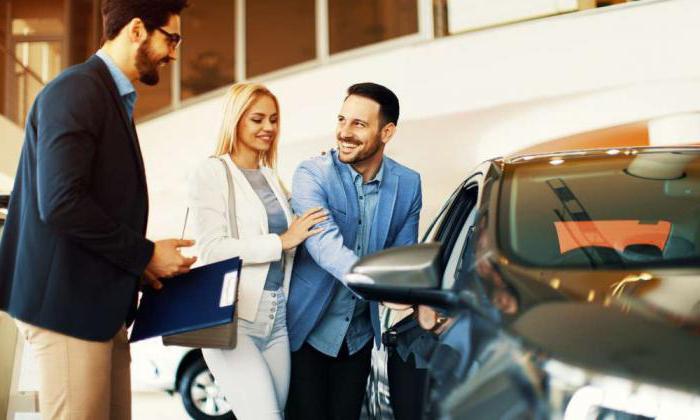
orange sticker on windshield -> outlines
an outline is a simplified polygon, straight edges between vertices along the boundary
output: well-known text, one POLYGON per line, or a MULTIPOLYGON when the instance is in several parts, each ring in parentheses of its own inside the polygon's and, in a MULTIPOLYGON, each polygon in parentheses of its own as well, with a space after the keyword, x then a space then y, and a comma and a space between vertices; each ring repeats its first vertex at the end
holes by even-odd
POLYGON ((554 222, 558 237, 561 254, 579 248, 594 246, 613 248, 620 252, 630 245, 653 245, 663 251, 671 229, 671 223, 667 221, 659 221, 655 223, 641 223, 636 220, 607 220, 605 221, 560 221, 554 222))

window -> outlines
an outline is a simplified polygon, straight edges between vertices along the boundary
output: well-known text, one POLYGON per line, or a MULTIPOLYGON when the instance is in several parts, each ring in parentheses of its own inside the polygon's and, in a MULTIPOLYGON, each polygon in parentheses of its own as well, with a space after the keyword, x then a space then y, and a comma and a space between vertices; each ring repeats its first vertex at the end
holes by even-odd
MULTIPOLYGON (((469 231, 469 228, 466 223, 471 217, 470 225, 473 225, 476 211, 476 203, 478 195, 478 188, 475 183, 470 183, 459 191, 452 204, 446 213, 442 222, 437 228, 436 235, 434 240, 442 243, 441 254, 441 261, 446 273, 450 270, 454 271, 457 260, 452 257, 453 249, 460 249, 459 244, 463 244, 466 239, 467 234, 464 230, 465 225, 469 231)), ((450 286, 454 278, 450 279, 450 286)), ((445 278, 443 278, 443 283, 445 282, 445 278)))
POLYGON ((65 65, 65 25, 63 21, 65 10, 64 1, 47 2, 39 0, 14 0, 2 2, 0 6, 4 9, 0 14, 2 18, 0 22, 4 36, 2 41, 7 54, 3 53, 4 58, 3 77, 4 81, 3 88, 8 90, 3 93, 4 108, 5 115, 22 127, 36 95, 46 83, 55 77, 65 65))
POLYGON ((102 26, 99 2, 96 0, 73 0, 67 3, 71 23, 68 27, 68 42, 69 48, 66 63, 68 65, 72 65, 80 63, 84 61, 93 54, 100 46, 100 42, 102 31, 102 26))
MULTIPOLYGON (((455 226, 454 232, 456 239, 453 246, 449 252, 445 249, 447 260, 443 276, 442 285, 442 289, 452 289, 456 283, 459 284, 458 279, 471 267, 473 259, 473 252, 474 228, 476 220, 477 210, 477 206, 473 205, 470 209, 466 211, 466 217, 462 226, 455 226)), ((476 195, 476 188, 474 188, 474 202, 476 195)), ((469 200, 473 199, 470 196, 469 200)))
POLYGON ((59 74, 62 68, 62 41, 43 41, 39 40, 28 42, 15 42, 15 56, 25 67, 15 63, 15 92, 17 92, 16 113, 19 122, 24 122, 36 96, 43 87, 47 83, 59 74), (34 74, 27 72, 24 67, 30 69, 34 74))
POLYGON ((315 26, 315 0, 255 0, 246 2, 246 77, 251 77, 315 59, 316 55, 315 26))
MULTIPOLYGON (((7 64, 9 58, 4 48, 6 44, 4 42, 0 47, 0 115, 4 115, 7 116, 6 103, 8 101, 9 97, 6 87, 6 82, 7 78, 6 74, 7 64)), ((8 11, 4 1, 0 1, 0 41, 8 39, 9 36, 8 31, 8 21, 9 17, 7 13, 8 11)))
POLYGON ((202 94, 233 83, 235 79, 234 75, 235 63, 235 2, 230 0, 199 0, 191 3, 183 14, 182 23, 183 42, 180 48, 181 74, 181 98, 185 99, 202 94))
POLYGON ((441 263, 444 268, 442 282, 442 289, 451 289, 458 285, 460 276, 464 276, 464 269, 469 268, 470 264, 464 262, 468 252, 473 253, 473 246, 474 226, 476 222, 478 193, 478 180, 481 176, 480 172, 470 178, 456 191, 452 195, 426 232, 423 241, 441 242, 441 263))
POLYGON ((137 81, 134 84, 138 95, 134 111, 134 119, 137 120, 142 117, 153 113, 168 107, 171 105, 172 92, 171 91, 172 64, 170 64, 159 68, 160 81, 157 85, 153 86, 146 85, 137 81))
POLYGON ((458 189, 454 191, 439 211, 437 215, 431 224, 427 229, 422 239, 422 242, 431 241, 441 241, 438 236, 442 235, 445 229, 446 218, 448 214, 452 214, 452 210, 455 204, 454 203, 459 199, 463 199, 465 188, 471 188, 476 186, 484 175, 480 172, 476 172, 469 177, 461 185, 458 189))
POLYGON ((444 33, 444 27, 448 26, 450 34, 533 19, 594 8, 626 3, 634 0, 529 0, 525 1, 519 0, 440 0, 443 6, 446 1, 446 14, 441 9, 440 19, 435 27, 444 33))
POLYGON ((57 1, 49 2, 41 0, 12 0, 9 9, 11 12, 11 31, 13 36, 19 36, 60 37, 65 33, 64 22, 64 5, 65 1, 57 1))
POLYGON ((416 33, 418 32, 418 2, 414 0, 328 0, 329 14, 329 45, 331 54, 416 33))
POLYGON ((630 266, 698 266, 700 261, 700 153, 646 153, 598 157, 584 157, 534 161, 510 167, 505 173, 499 212, 499 235, 502 248, 515 260, 528 266, 598 268, 622 268, 630 266))

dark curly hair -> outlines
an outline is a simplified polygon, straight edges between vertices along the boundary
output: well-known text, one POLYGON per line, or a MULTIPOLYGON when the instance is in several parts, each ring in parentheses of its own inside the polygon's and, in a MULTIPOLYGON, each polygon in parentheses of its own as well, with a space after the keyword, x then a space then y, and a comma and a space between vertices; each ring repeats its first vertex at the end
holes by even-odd
POLYGON ((151 32, 157 28, 166 25, 172 15, 180 15, 182 10, 188 5, 188 0, 104 0, 102 6, 103 30, 104 38, 108 40, 113 40, 130 21, 135 18, 139 18, 143 21, 147 31, 151 32))

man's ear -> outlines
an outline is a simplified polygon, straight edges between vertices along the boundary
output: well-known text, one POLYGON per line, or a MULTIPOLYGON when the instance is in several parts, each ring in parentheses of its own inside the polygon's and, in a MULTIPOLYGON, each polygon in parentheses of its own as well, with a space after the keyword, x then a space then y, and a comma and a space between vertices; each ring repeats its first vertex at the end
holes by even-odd
POLYGON ((390 141, 394 134, 396 130, 396 126, 395 124, 390 122, 385 125, 381 130, 381 141, 385 144, 386 144, 390 141))
POLYGON ((133 43, 141 43, 147 39, 148 33, 145 26, 143 22, 139 17, 134 18, 126 25, 125 30, 127 31, 128 39, 133 43))

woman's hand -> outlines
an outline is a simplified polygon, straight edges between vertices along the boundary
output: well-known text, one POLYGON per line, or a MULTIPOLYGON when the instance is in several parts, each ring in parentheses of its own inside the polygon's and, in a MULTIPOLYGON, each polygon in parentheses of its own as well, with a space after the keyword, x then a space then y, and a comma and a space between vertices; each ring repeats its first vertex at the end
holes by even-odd
POLYGON ((328 213, 321 207, 311 209, 299 217, 295 217, 286 232, 280 235, 283 250, 288 250, 297 246, 303 242, 307 238, 323 231, 323 228, 319 228, 311 229, 311 227, 328 219, 328 213))

